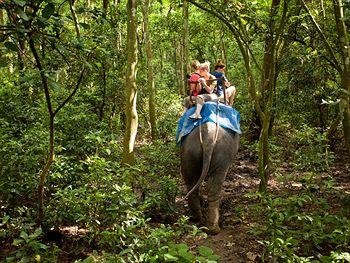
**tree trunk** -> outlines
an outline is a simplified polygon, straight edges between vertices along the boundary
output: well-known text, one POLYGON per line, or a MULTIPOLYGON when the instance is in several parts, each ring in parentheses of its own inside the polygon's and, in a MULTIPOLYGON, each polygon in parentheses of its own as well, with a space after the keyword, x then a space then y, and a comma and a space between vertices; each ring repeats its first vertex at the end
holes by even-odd
POLYGON ((74 4, 74 0, 69 0, 70 9, 71 15, 73 20, 76 33, 78 38, 80 38, 80 29, 77 16, 75 10, 74 4))
POLYGON ((348 151, 350 154, 350 75, 346 73, 343 73, 341 77, 342 89, 340 97, 340 105, 342 116, 342 123, 344 138, 345 144, 348 151))
MULTIPOLYGON (((0 9, 0 28, 3 26, 4 26, 5 23, 4 18, 4 14, 3 9, 0 9)), ((5 32, 4 31, 0 29, 0 36, 1 34, 2 36, 5 32)), ((0 57, 2 57, 2 53, 0 50, 0 57)))
POLYGON ((17 52, 18 62, 18 68, 21 72, 24 68, 24 58, 25 46, 25 42, 20 38, 18 42, 19 46, 19 48, 17 52))
MULTIPOLYGON (((4 16, 3 9, 0 9, 0 26, 3 26, 5 22, 4 21, 4 16)), ((0 34, 3 34, 4 31, 2 30, 0 30, 0 34)))
POLYGON ((261 77, 261 87, 262 100, 261 104, 264 112, 263 116, 260 120, 262 128, 259 139, 259 175, 261 180, 260 183, 259 190, 263 192, 267 191, 267 184, 270 172, 269 165, 269 132, 272 127, 270 127, 271 123, 272 109, 273 101, 275 90, 275 83, 276 75, 275 77, 276 57, 276 45, 278 40, 278 36, 276 32, 276 17, 278 13, 278 9, 280 4, 280 0, 273 0, 271 6, 269 26, 269 32, 266 37, 265 44, 265 49, 263 63, 263 69, 261 77))
POLYGON ((183 59, 182 57, 183 65, 182 69, 183 71, 182 75, 183 79, 183 92, 181 95, 185 96, 186 95, 187 87, 187 80, 185 76, 190 73, 191 69, 190 68, 188 54, 189 34, 189 4, 186 0, 183 3, 183 30, 183 41, 182 39, 183 44, 182 48, 183 52, 182 51, 183 59))
POLYGON ((52 164, 54 161, 54 139, 55 141, 54 134, 54 115, 50 115, 49 129, 50 131, 49 155, 48 156, 44 167, 39 176, 38 193, 38 209, 37 224, 40 225, 42 224, 42 220, 44 215, 44 197, 45 189, 44 191, 45 183, 46 179, 49 172, 52 164))
POLYGON ((102 102, 99 108, 99 121, 102 121, 104 116, 104 108, 106 104, 106 92, 107 86, 106 73, 106 69, 104 64, 102 64, 102 102))
POLYGON ((334 12, 339 43, 339 47, 341 51, 342 61, 342 72, 340 73, 341 81, 342 88, 340 96, 340 104, 342 116, 342 122, 344 138, 347 150, 350 154, 350 63, 350 59, 349 40, 347 27, 345 23, 344 14, 343 4, 342 0, 333 0, 334 12))
POLYGON ((57 106, 56 110, 53 110, 51 100, 51 96, 49 90, 48 79, 45 73, 45 69, 38 54, 33 38, 29 38, 29 45, 35 60, 36 66, 40 73, 40 76, 44 91, 46 102, 47 109, 49 114, 49 129, 50 133, 49 146, 49 154, 43 169, 40 173, 39 177, 38 192, 38 207, 37 224, 41 226, 44 213, 44 190, 46 178, 50 170, 51 166, 54 161, 54 146, 55 142, 54 123, 54 119, 57 114, 76 93, 79 87, 82 82, 85 71, 85 67, 81 72, 79 78, 74 89, 64 101, 57 106))
POLYGON ((137 27, 137 0, 128 0, 127 3, 127 60, 126 83, 126 106, 125 110, 126 120, 126 128, 124 136, 123 151, 122 163, 131 165, 135 162, 134 148, 137 131, 138 123, 138 117, 136 108, 137 96, 136 76, 137 72, 137 27))
POLYGON ((174 37, 173 44, 174 42, 175 52, 175 68, 176 80, 175 82, 178 88, 180 96, 181 95, 185 94, 184 86, 183 86, 182 67, 182 51, 181 43, 179 43, 174 37))
POLYGON ((152 140, 155 140, 157 137, 156 116, 155 111, 155 88, 153 72, 153 56, 152 45, 150 36, 148 16, 149 16, 149 0, 145 0, 143 7, 144 26, 145 40, 146 58, 147 68, 147 81, 149 101, 149 117, 151 129, 151 134, 152 140))
POLYGON ((229 78, 227 79, 232 79, 232 76, 228 74, 229 65, 227 59, 226 44, 224 39, 225 33, 224 28, 222 28, 223 34, 220 39, 221 49, 221 57, 224 63, 225 64, 226 64, 227 71, 226 72, 226 76, 229 78))
POLYGON ((38 193, 38 207, 37 224, 41 226, 44 213, 44 187, 46 178, 50 170, 52 164, 54 160, 54 120, 55 114, 52 107, 51 101, 51 97, 49 91, 47 76, 45 75, 43 67, 39 56, 35 46, 34 40, 31 38, 29 41, 30 48, 34 57, 36 64, 37 68, 40 72, 41 79, 44 90, 46 101, 48 111, 50 119, 49 126, 50 133, 49 154, 44 167, 39 176, 38 193))
POLYGON ((106 14, 107 12, 109 2, 109 0, 103 0, 103 9, 106 14))
POLYGON ((258 149, 259 167, 258 169, 260 177, 259 191, 263 192, 267 192, 267 187, 269 176, 270 171, 269 166, 269 138, 270 114, 266 116, 261 120, 262 124, 262 128, 259 139, 258 149))

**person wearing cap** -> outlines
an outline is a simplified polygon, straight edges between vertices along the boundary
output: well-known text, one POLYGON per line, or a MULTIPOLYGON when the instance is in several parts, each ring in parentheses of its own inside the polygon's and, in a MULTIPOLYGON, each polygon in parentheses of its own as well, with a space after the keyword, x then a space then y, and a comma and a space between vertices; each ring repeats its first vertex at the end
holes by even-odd
POLYGON ((217 83, 216 92, 218 96, 220 101, 224 101, 224 88, 225 86, 226 99, 226 103, 231 106, 233 105, 234 100, 236 93, 236 89, 227 79, 224 72, 226 68, 226 65, 220 60, 219 59, 215 65, 214 64, 214 69, 215 71, 210 73, 213 75, 218 79, 217 83))

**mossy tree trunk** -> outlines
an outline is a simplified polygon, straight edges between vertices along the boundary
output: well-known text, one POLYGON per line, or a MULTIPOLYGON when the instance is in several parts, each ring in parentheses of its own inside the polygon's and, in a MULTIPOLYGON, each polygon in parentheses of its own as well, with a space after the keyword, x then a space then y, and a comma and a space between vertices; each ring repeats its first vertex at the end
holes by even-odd
POLYGON ((344 16, 344 5, 343 0, 333 0, 334 14, 338 36, 340 37, 336 38, 339 40, 338 45, 340 49, 341 55, 341 67, 342 71, 340 74, 342 89, 340 95, 340 107, 342 115, 342 124, 343 128, 344 140, 348 151, 350 154, 350 51, 348 30, 345 22, 346 20, 344 16))
POLYGON ((175 64, 174 69, 175 67, 175 72, 176 80, 174 80, 174 86, 175 84, 178 88, 178 91, 180 95, 185 94, 185 92, 183 82, 184 76, 183 78, 182 61, 182 45, 178 40, 178 39, 174 37, 173 39, 174 53, 174 58, 175 64))
POLYGON ((54 125, 54 117, 55 117, 51 101, 51 96, 49 90, 48 81, 47 77, 44 73, 44 69, 40 58, 37 51, 34 40, 31 38, 29 41, 30 48, 35 60, 37 68, 40 72, 41 81, 43 86, 46 100, 46 104, 49 115, 49 138, 50 136, 49 143, 49 153, 45 164, 42 170, 39 175, 38 194, 38 206, 37 225, 41 225, 44 214, 44 191, 45 181, 54 160, 54 135, 55 137, 54 130, 55 132, 54 125))
POLYGON ((187 1, 183 1, 183 33, 182 37, 183 47, 182 51, 183 59, 182 58, 183 63, 182 68, 183 72, 182 76, 184 77, 183 82, 183 88, 182 92, 183 92, 182 96, 186 95, 187 91, 187 80, 185 76, 190 73, 191 69, 190 68, 188 55, 189 35, 189 5, 187 1))
POLYGON ((344 140, 348 151, 350 154, 350 100, 350 77, 348 72, 344 72, 341 77, 342 88, 340 96, 340 112, 342 115, 342 124, 344 140))
POLYGON ((138 116, 136 107, 137 103, 137 87, 136 83, 137 67, 137 61, 138 63, 137 55, 138 51, 137 46, 137 0, 128 0, 127 3, 127 58, 126 81, 126 89, 125 93, 126 103, 125 109, 126 121, 126 126, 124 135, 123 150, 122 163, 131 165, 135 162, 134 147, 137 133, 138 123, 138 116))
POLYGON ((149 0, 145 0, 143 6, 144 29, 145 41, 146 56, 147 72, 147 88, 149 100, 149 117, 151 129, 151 134, 152 140, 156 140, 158 134, 156 125, 155 102, 155 87, 153 69, 153 56, 152 45, 149 28, 149 22, 148 18, 149 14, 149 0))
MULTIPOLYGON (((270 131, 272 129, 271 125, 272 109, 275 90, 276 80, 275 70, 277 54, 276 53, 276 47, 279 40, 280 34, 278 26, 282 26, 284 23, 283 19, 284 15, 277 25, 277 16, 279 12, 280 4, 281 0, 273 0, 271 4, 269 23, 268 25, 269 31, 266 36, 265 41, 265 49, 263 61, 263 66, 261 76, 260 93, 262 94, 260 103, 262 110, 260 114, 260 120, 262 128, 260 132, 258 153, 259 157, 259 175, 261 180, 259 187, 260 191, 265 192, 267 189, 267 185, 269 177, 270 171, 269 141, 270 131)), ((284 10, 286 13, 286 5, 284 10)))

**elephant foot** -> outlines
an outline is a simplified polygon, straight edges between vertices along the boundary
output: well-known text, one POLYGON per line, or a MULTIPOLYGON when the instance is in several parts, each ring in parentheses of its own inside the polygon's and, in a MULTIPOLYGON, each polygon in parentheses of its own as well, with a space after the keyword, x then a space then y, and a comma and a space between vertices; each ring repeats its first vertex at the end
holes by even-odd
POLYGON ((217 225, 213 226, 208 226, 208 228, 204 231, 208 234, 213 235, 218 235, 216 234, 220 233, 221 230, 219 226, 217 225))

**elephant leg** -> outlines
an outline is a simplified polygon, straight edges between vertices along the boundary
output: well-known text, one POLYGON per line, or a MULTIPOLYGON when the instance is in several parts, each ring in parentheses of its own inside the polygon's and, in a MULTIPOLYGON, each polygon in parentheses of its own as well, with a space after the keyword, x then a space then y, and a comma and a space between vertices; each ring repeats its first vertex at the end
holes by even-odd
POLYGON ((220 232, 219 221, 219 212, 220 200, 215 200, 217 201, 207 201, 209 202, 208 213, 208 220, 207 225, 208 229, 208 233, 214 235, 219 233, 220 232))
MULTIPOLYGON (((191 219, 195 222, 203 223, 203 218, 200 201, 199 189, 198 189, 192 193, 189 197, 188 202, 191 212, 191 219)), ((191 189, 191 188, 192 187, 188 188, 191 189)))
MULTIPOLYGON (((201 223, 203 218, 202 213, 199 192, 200 194, 200 190, 199 188, 193 192, 188 198, 188 203, 190 210, 191 215, 190 216, 190 217, 192 221, 201 223)), ((184 180, 186 184, 187 190, 188 191, 196 184, 198 176, 199 176, 197 171, 193 171, 193 172, 190 177, 188 173, 183 173, 184 180)))
POLYGON ((221 194, 223 183, 224 182, 227 171, 227 170, 223 171, 217 172, 212 173, 208 180, 208 216, 207 221, 208 233, 211 234, 216 234, 220 232, 219 221, 219 210, 221 198, 221 194))

